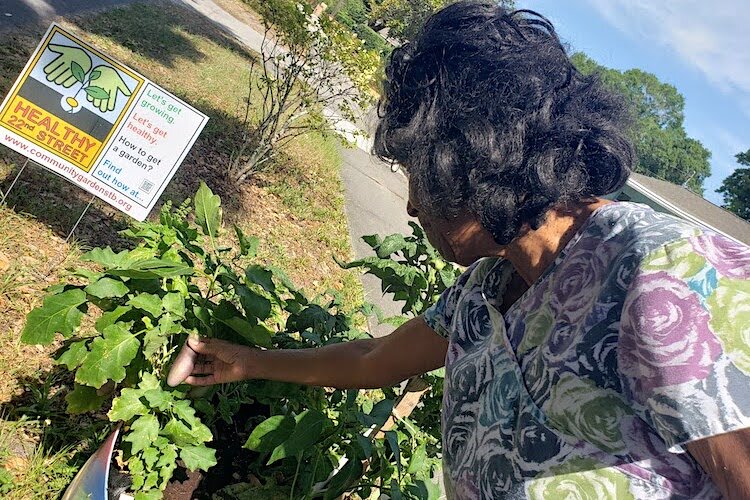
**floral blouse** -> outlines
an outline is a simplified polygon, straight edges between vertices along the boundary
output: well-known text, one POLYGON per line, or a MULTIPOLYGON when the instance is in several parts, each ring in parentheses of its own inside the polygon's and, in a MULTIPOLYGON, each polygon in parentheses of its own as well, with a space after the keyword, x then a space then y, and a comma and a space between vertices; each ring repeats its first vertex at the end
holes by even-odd
POLYGON ((721 498, 717 488, 682 446, 688 442, 750 426, 750 248, 676 218, 634 203, 614 203, 598 208, 535 284, 502 315, 499 311, 505 287, 512 277, 512 266, 502 259, 486 258, 473 264, 424 316, 429 326, 449 340, 443 402, 443 451, 446 488, 450 498, 610 499, 721 498))

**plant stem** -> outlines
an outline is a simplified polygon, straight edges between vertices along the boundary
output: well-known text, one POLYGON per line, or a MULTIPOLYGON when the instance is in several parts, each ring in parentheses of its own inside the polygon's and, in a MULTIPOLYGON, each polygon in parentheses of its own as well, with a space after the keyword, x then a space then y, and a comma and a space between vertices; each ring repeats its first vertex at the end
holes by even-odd
POLYGON ((310 483, 307 489, 308 491, 306 494, 306 498, 315 483, 315 475, 320 456, 320 452, 316 453, 316 454, 311 477, 310 483))
POLYGON ((90 75, 87 81, 86 79, 84 82, 81 82, 81 85, 77 91, 74 95, 73 98, 76 99, 81 90, 83 90, 85 86, 90 84, 90 75))
POLYGON ((299 473, 300 468, 303 454, 299 454, 298 461, 290 492, 290 500, 294 500, 294 491, 299 473))

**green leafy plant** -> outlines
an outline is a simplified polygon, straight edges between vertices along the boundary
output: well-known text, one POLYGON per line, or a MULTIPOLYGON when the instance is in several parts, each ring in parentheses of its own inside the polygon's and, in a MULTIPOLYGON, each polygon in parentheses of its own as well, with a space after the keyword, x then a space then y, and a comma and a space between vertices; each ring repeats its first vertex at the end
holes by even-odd
POLYGON ((375 256, 367 257, 347 263, 339 263, 344 269, 360 268, 380 279, 382 292, 392 294, 394 300, 403 301, 402 313, 412 317, 420 315, 435 302, 443 291, 451 285, 462 272, 458 267, 445 261, 429 243, 422 228, 410 220, 409 224, 412 229, 412 235, 391 234, 383 238, 378 235, 369 235, 362 238, 375 252, 375 256))
MULTIPOLYGON (((186 203, 174 211, 168 203, 162 211, 159 223, 142 223, 124 234, 142 242, 135 248, 116 253, 109 248, 97 248, 84 255, 84 259, 97 264, 102 271, 77 270, 74 274, 79 282, 52 287, 42 305, 30 312, 21 338, 24 343, 49 345, 60 333, 65 341, 55 362, 75 372, 75 386, 66 398, 69 414, 98 410, 114 395, 108 417, 113 422, 125 422, 127 426, 124 436, 126 463, 133 479, 133 488, 146 497, 166 486, 179 458, 189 470, 206 470, 216 463, 214 451, 205 445, 212 439, 212 432, 197 416, 185 391, 167 387, 162 381, 171 358, 189 334, 214 335, 225 300, 211 300, 226 295, 229 290, 219 287, 219 277, 225 275, 237 279, 228 266, 223 265, 215 239, 222 218, 218 200, 204 183, 196 194, 195 212, 196 227, 187 221, 190 206, 186 203), (79 328, 84 316, 98 313, 92 327, 84 331, 79 328), (209 238, 211 250, 205 250, 200 244, 203 236, 209 238)), ((260 320, 237 314, 242 327, 257 334, 260 320)), ((262 297, 238 279, 236 287, 251 296, 262 297)))
MULTIPOLYGON (((369 235, 362 238, 372 249, 375 254, 346 264, 338 263, 345 268, 358 268, 380 279, 382 292, 392 295, 394 299, 405 302, 402 308, 403 316, 388 318, 380 318, 382 322, 399 325, 406 321, 408 317, 415 317, 425 312, 439 297, 442 292, 456 281, 462 272, 461 268, 445 261, 429 243, 423 230, 418 224, 410 221, 411 235, 392 234, 387 236, 369 235)), ((431 438, 424 442, 426 456, 436 461, 440 451, 441 428, 440 423, 440 412, 442 404, 444 370, 440 369, 419 377, 421 381, 417 386, 427 385, 430 389, 421 396, 419 404, 410 416, 409 423, 431 438)), ((399 400, 406 395, 405 391, 395 395, 399 400)))
POLYGON ((369 311, 345 311, 334 290, 311 299, 295 286, 281 269, 253 262, 259 241, 234 227, 235 247, 224 246, 228 236, 222 232, 221 200, 202 183, 191 207, 189 200, 176 208, 166 203, 157 222, 140 223, 122 233, 138 242, 132 250, 93 249, 83 257, 97 266, 98 270, 76 269, 70 282, 50 287, 43 303, 29 314, 22 336, 23 342, 47 345, 61 340, 56 362, 74 373, 75 385, 66 397, 68 413, 106 411, 111 424, 123 423, 122 452, 137 498, 158 498, 178 466, 205 471, 217 463, 216 451, 211 447, 219 421, 231 422, 245 403, 258 403, 265 409, 247 420, 245 447, 258 456, 250 470, 263 483, 233 485, 230 489, 253 496, 255 490, 275 488, 295 498, 334 497, 354 490, 366 496, 373 488, 390 493, 391 497, 434 498, 437 459, 424 453, 428 446, 437 446, 437 440, 406 420, 379 437, 378 431, 392 414, 395 392, 386 388, 383 395, 311 387, 260 380, 211 387, 204 395, 189 394, 187 386, 170 387, 166 382, 168 370, 189 335, 219 338, 261 348, 310 348, 369 336, 355 327, 354 315, 369 311))

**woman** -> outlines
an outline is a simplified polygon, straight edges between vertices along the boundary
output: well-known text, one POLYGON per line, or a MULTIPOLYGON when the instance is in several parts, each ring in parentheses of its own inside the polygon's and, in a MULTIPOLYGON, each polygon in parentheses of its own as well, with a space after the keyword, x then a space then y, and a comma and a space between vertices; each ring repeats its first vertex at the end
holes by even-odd
POLYGON ((376 153, 406 167, 410 186, 409 215, 418 217, 433 244, 445 258, 469 268, 429 311, 384 337, 308 350, 260 351, 214 340, 190 341, 201 357, 187 383, 201 385, 257 378, 343 388, 380 388, 445 365, 443 444, 447 491, 456 498, 718 498, 750 498, 750 348, 747 344, 750 301, 750 248, 640 205, 610 202, 600 197, 622 187, 635 160, 621 101, 603 89, 598 79, 576 73, 548 20, 530 11, 508 12, 491 3, 459 2, 432 16, 416 41, 395 50, 388 68, 381 120, 376 136, 376 153))

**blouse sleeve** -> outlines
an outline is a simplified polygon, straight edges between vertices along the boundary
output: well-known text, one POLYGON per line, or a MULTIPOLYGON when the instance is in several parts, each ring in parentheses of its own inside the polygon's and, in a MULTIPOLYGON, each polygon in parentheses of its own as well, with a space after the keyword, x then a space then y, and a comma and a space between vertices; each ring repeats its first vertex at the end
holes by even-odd
POLYGON ((650 424, 673 452, 682 452, 685 443, 719 434, 750 427, 750 248, 713 232, 669 243, 648 254, 637 269, 625 300, 621 319, 618 361, 624 392, 641 418, 650 424))

